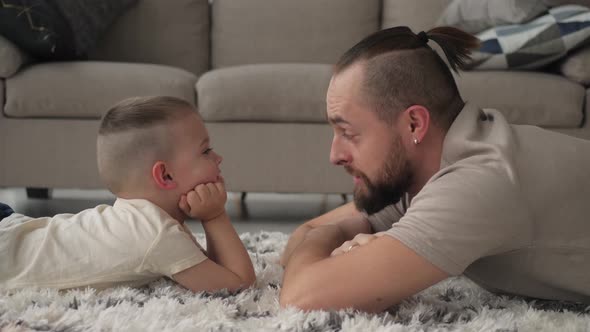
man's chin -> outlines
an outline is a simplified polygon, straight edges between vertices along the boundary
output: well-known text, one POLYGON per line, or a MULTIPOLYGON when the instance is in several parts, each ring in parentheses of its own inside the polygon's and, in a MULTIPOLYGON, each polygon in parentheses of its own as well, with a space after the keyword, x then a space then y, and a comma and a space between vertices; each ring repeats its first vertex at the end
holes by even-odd
POLYGON ((374 195, 367 195, 356 190, 355 190, 353 195, 355 207, 360 211, 363 211, 370 215, 371 215, 380 211, 386 207, 398 203, 401 199, 397 197, 388 196, 375 197, 374 195), (388 199, 384 198, 388 197, 388 199))

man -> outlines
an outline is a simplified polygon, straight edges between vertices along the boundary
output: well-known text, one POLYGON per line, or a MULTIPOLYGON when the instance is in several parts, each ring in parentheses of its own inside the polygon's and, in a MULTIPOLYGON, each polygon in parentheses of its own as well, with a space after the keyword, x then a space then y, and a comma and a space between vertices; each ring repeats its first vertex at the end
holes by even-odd
POLYGON ((450 276, 463 274, 489 290, 539 298, 590 302, 590 142, 529 126, 510 125, 499 111, 483 111, 461 98, 449 68, 427 44, 430 39, 437 42, 444 52, 451 69, 463 68, 471 49, 477 47, 477 39, 454 28, 437 28, 416 35, 404 26, 376 32, 351 48, 338 62, 327 92, 327 116, 334 130, 330 159, 332 163, 342 166, 354 177, 354 205, 348 204, 304 224, 292 234, 281 260, 286 267, 280 301, 283 306, 291 305, 304 309, 335 309, 351 307, 366 311, 381 311, 450 276))

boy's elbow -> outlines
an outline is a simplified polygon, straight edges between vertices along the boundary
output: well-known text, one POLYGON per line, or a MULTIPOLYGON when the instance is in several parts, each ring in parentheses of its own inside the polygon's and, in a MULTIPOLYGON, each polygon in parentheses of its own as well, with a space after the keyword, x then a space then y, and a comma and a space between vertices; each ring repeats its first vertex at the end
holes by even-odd
POLYGON ((253 286, 256 282, 256 276, 253 274, 244 279, 244 284, 243 288, 248 288, 253 286))
POLYGON ((255 275, 254 275, 243 278, 239 278, 239 279, 235 284, 228 287, 226 288, 231 292, 235 292, 246 289, 251 287, 255 284, 256 280, 256 279, 255 275))

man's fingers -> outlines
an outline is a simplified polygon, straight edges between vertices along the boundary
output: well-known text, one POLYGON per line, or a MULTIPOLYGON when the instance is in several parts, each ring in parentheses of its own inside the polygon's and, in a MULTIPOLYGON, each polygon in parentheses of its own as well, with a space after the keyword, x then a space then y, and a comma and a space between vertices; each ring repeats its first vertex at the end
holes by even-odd
POLYGON ((370 242, 376 238, 373 234, 358 234, 353 240, 360 245, 364 245, 370 242))
POLYGON ((344 252, 341 247, 337 247, 339 248, 334 249, 331 254, 331 256, 337 256, 343 254, 344 252))

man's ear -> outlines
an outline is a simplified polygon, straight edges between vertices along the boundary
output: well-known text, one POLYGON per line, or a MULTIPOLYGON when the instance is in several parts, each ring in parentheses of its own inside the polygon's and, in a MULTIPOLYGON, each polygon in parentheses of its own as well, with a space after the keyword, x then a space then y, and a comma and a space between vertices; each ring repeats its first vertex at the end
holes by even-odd
POLYGON ((177 184, 174 180, 172 176, 167 168, 165 163, 162 161, 157 161, 152 168, 152 177, 158 188, 165 190, 168 190, 176 188, 177 184))
POLYGON ((413 144, 417 145, 422 142, 428 131, 430 123, 430 113, 426 107, 419 105, 413 105, 405 110, 407 123, 406 123, 410 138, 413 144))

